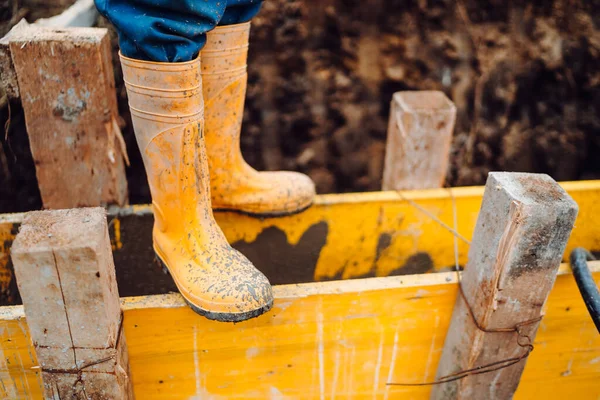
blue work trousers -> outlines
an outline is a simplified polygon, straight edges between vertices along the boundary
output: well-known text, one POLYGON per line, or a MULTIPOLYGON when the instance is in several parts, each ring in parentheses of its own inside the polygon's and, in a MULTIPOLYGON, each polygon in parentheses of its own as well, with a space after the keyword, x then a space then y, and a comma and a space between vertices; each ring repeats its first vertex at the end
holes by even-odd
POLYGON ((249 21, 260 9, 263 0, 95 0, 96 7, 116 28, 119 35, 119 43, 122 54, 130 58, 160 62, 185 62, 195 58, 206 42, 206 33, 218 25, 229 25, 249 21))

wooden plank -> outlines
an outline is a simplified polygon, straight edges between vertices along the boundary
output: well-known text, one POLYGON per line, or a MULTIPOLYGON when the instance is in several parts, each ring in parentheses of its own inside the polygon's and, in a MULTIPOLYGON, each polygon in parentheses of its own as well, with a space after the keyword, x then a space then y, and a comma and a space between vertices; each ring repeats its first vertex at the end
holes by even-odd
MULTIPOLYGON (((93 27, 98 16, 98 12, 92 0, 78 0, 70 7, 60 14, 50 18, 43 18, 36 21, 33 25, 58 28, 75 27, 93 27)), ((20 98, 17 76, 14 67, 10 52, 9 42, 12 35, 19 30, 29 25, 25 19, 21 19, 0 41, 0 93, 4 92, 8 99, 16 99, 20 98)))
POLYGON ((25 318, 22 306, 16 308, 10 307, 0 307, 0 318, 6 319, 0 322, 0 399, 43 399, 43 384, 37 360, 25 318), (11 310, 18 309, 18 317, 14 319, 10 317, 11 310))
MULTIPOLYGON (((275 304, 272 313, 238 324, 224 324, 200 318, 190 310, 178 294, 122 299, 135 394, 140 399, 235 398, 287 398, 300 399, 329 398, 427 398, 432 387, 386 386, 388 382, 418 383, 433 379, 457 293, 456 275, 452 273, 433 274, 282 286, 274 286, 275 304)), ((546 306, 546 313, 515 399, 596 399, 600 389, 600 340, 567 266, 563 265, 546 306)), ((28 354, 31 345, 21 306, 0 308, 0 333, 4 331, 3 342, 5 356, 17 360, 1 371, 4 384, 16 382, 18 393, 32 393, 28 398, 39 399, 32 392, 37 389, 36 364, 28 354)), ((590 263, 595 281, 600 284, 600 262, 590 263)))
POLYGON ((517 389, 521 375, 525 367, 528 341, 533 342, 542 316, 542 310, 553 285, 561 259, 578 211, 577 203, 548 175, 500 172, 489 174, 482 204, 462 281, 463 295, 457 298, 437 374, 437 380, 474 368, 483 368, 504 360, 514 359, 504 367, 434 386, 431 399, 510 399, 517 389), (519 334, 514 330, 520 323, 519 334))
POLYGON ((19 287, 27 317, 27 322, 43 376, 45 397, 50 398, 79 398, 84 394, 85 398, 128 399, 132 390, 127 357, 127 349, 121 328, 121 313, 105 213, 104 208, 84 208, 80 209, 34 212, 28 213, 12 248, 12 257, 19 287))
POLYGON ((10 50, 18 80, 30 143, 44 208, 67 208, 113 204, 124 205, 127 201, 127 187, 123 158, 126 154, 116 119, 118 114, 111 58, 109 35, 105 29, 87 28, 69 28, 57 30, 29 26, 15 33, 10 39, 10 50))
POLYGON ((404 190, 438 188, 442 187, 445 179, 448 167, 450 147, 456 116, 456 108, 443 92, 437 91, 401 91, 394 94, 392 98, 386 146, 386 152, 383 175, 383 190, 404 190))
MULTIPOLYGON (((468 240, 472 237, 483 194, 483 187, 472 187, 419 191, 324 195, 318 196, 313 207, 298 215, 282 218, 259 219, 232 213, 214 213, 229 242, 246 255, 276 284, 422 273, 454 267, 454 234, 424 212, 433 215, 447 226, 454 227, 454 213, 457 218, 457 231, 468 240)), ((137 271, 134 275, 139 278, 157 269, 152 268, 151 233, 152 221, 150 207, 137 206, 123 210, 120 216, 116 214, 112 228, 113 239, 117 237, 114 248, 118 274, 122 267, 137 271)), ((579 246, 600 251, 600 215, 595 211, 596 203, 600 201, 600 181, 566 183, 562 185, 580 205, 580 213, 567 250, 579 246)), ((457 244, 459 264, 464 266, 467 262, 468 244, 459 240, 457 244)), ((161 279, 158 275, 151 278, 161 279)))
MULTIPOLYGON (((231 243, 249 257, 269 278, 274 284, 280 284, 364 277, 412 274, 443 270, 454 265, 454 235, 421 210, 428 212, 448 226, 454 227, 454 209, 457 217, 457 231, 467 239, 471 239, 481 202, 483 187, 403 192, 385 192, 318 196, 314 206, 305 212, 291 217, 258 219, 231 213, 216 213, 216 218, 231 243)), ((151 235, 153 220, 150 206, 135 206, 109 211, 109 222, 120 293, 124 296, 158 294, 176 290, 171 278, 163 273, 154 260, 151 235)), ((565 263, 571 250, 579 246, 595 251, 600 251, 600 214, 595 210, 600 200, 600 181, 564 182, 562 185, 580 206, 580 212, 566 250, 565 263)), ((5 246, 0 242, 0 254, 4 253, 7 261, 11 241, 22 218, 22 214, 0 215, 0 232, 6 232, 5 246)), ((467 263, 468 244, 458 240, 458 263, 463 266, 467 263)), ((2 264, 0 259, 0 269, 10 270, 10 264, 2 264)), ((16 293, 11 291, 11 296, 14 301, 16 293)))

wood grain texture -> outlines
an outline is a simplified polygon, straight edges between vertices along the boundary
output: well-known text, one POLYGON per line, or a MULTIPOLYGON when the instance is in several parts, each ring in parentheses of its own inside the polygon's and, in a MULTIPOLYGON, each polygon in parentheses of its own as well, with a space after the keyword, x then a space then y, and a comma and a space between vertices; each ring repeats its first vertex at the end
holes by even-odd
MULTIPOLYGON (((548 175, 501 172, 489 174, 481 210, 477 222, 462 283, 465 296, 457 298, 437 374, 437 379, 466 370, 483 366, 499 361, 522 356, 527 351, 526 340, 515 332, 490 332, 479 329, 493 330, 513 328, 519 324, 541 318, 543 307, 554 283, 563 253, 577 215, 577 203, 548 175)), ((431 399, 510 399, 516 390, 527 360, 523 360, 511 366, 484 374, 472 375, 461 380, 435 385, 431 399)), ((522 335, 534 339, 539 325, 539 320, 521 327, 522 335)))
POLYGON ((13 34, 10 39, 10 50, 18 80, 30 143, 44 208, 68 208, 113 204, 124 205, 127 201, 127 187, 123 159, 125 152, 120 131, 116 122, 118 114, 108 32, 104 29, 88 28, 67 28, 58 30, 29 26, 13 34))
POLYGON ((121 334, 121 312, 104 208, 82 208, 71 210, 45 211, 28 213, 13 245, 12 254, 19 289, 28 318, 28 324, 38 361, 42 369, 45 393, 48 398, 78 398, 83 393, 98 399, 125 399, 131 387, 128 377, 127 350, 125 341, 121 334))
POLYGON ((401 190, 438 188, 443 186, 448 166, 450 146, 456 118, 456 108, 443 92, 435 91, 404 91, 395 93, 392 98, 386 146, 386 151, 383 175, 383 190, 401 190))
MULTIPOLYGON (((273 312, 236 325, 209 321, 193 313, 178 294, 122 299, 135 394, 140 399, 254 398, 313 399, 328 398, 425 399, 432 387, 408 387, 386 386, 387 382, 418 383, 433 379, 457 294, 455 273, 434 274, 280 286, 274 287, 275 301, 273 312)), ((515 398, 524 400, 535 398, 596 400, 600 390, 600 340, 566 265, 563 265, 549 299, 535 344, 515 398)), ((5 359, 11 359, 10 364, 0 369, 3 384, 24 398, 39 399, 39 378, 24 316, 22 306, 0 308, 0 332, 5 359)), ((595 281, 600 283, 600 263, 590 263, 595 281)))
MULTIPOLYGON (((78 0, 70 7, 60 14, 50 18, 43 18, 36 21, 33 25, 58 28, 75 27, 89 27, 93 26, 98 16, 98 12, 94 5, 93 0, 78 0)), ((25 19, 22 19, 4 37, 0 39, 0 93, 4 92, 10 100, 20 98, 17 76, 10 53, 10 37, 16 32, 24 27, 29 25, 25 19)))

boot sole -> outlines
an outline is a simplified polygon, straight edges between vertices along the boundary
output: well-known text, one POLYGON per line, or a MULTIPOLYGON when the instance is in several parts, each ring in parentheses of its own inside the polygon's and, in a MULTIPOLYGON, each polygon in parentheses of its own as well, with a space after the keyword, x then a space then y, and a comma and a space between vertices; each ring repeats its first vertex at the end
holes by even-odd
POLYGON ((290 216, 298 214, 303 212, 312 207, 314 203, 312 202, 306 206, 292 211, 272 212, 267 212, 263 213, 246 211, 237 209, 223 208, 214 208, 213 211, 216 212, 231 212, 255 218, 276 218, 290 216))
MULTIPOLYGON (((273 300, 272 300, 264 306, 256 309, 241 313, 228 313, 214 312, 203 309, 193 304, 182 294, 180 289, 180 294, 191 309, 198 314, 208 319, 223 322, 240 322, 257 317, 270 310, 273 305, 273 300)), ((171 275, 169 269, 159 255, 155 253, 155 257, 165 274, 171 275)), ((179 288, 176 280, 174 279, 175 284, 179 288)))

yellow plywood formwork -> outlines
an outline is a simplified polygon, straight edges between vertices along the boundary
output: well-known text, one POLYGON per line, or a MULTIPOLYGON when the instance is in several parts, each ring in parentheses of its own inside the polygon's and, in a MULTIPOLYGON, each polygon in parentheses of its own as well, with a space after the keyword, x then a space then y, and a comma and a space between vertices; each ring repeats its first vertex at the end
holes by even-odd
MULTIPOLYGON (((418 191, 325 195, 317 197, 315 205, 303 213, 289 217, 260 219, 232 213, 216 213, 216 218, 231 243, 249 257, 275 284, 422 273, 454 267, 456 254, 459 265, 465 265, 467 260, 468 243, 455 237, 451 230, 455 230, 464 238, 471 240, 482 199, 483 187, 467 187, 418 191)), ((152 214, 150 206, 133 206, 113 211, 109 216, 117 276, 136 278, 130 285, 139 285, 145 280, 152 284, 164 278, 158 269, 153 267, 153 255, 151 241, 152 214), (129 274, 119 275, 120 269, 127 269, 129 274)), ((600 181, 580 181, 561 184, 579 205, 580 212, 565 253, 564 263, 573 248, 581 246, 593 251, 600 251, 600 213, 596 212, 600 200, 600 181)), ((6 266, 10 244, 22 219, 22 214, 0 216, 0 272, 11 272, 6 266)), ((121 294, 136 295, 135 291, 128 292, 128 283, 120 280, 121 294)))
MULTIPOLYGON (((434 266, 438 269, 454 265, 454 236, 440 221, 450 227, 454 227, 454 212, 458 216, 457 231, 470 239, 475 225, 483 193, 483 188, 463 188, 405 192, 387 192, 320 196, 315 206, 303 213, 285 218, 264 220, 240 216, 217 216, 217 220, 231 243, 241 242, 252 243, 267 229, 275 227, 284 232, 290 247, 298 246, 301 241, 315 241, 315 232, 326 231, 314 268, 313 279, 317 281, 335 278, 344 279, 367 276, 388 276, 406 268, 412 273, 425 272, 434 266)), ((460 240, 458 244, 459 264, 465 264, 468 244, 460 240)))
MULTIPOLYGON (((133 382, 138 399, 311 398, 426 398, 431 388, 386 386, 387 382, 419 383, 434 378, 457 292, 455 273, 445 273, 275 286, 276 303, 272 312, 255 319, 234 325, 209 321, 192 313, 177 294, 122 299, 125 313, 124 326, 130 353, 133 382)), ((480 207, 483 187, 404 192, 384 192, 319 196, 314 207, 299 215, 275 219, 259 219, 228 213, 217 213, 217 219, 230 241, 250 255, 264 254, 266 265, 291 281, 316 280, 414 273, 466 264, 468 247, 480 207), (452 230, 468 240, 457 239, 452 230)), ((547 312, 536 338, 536 348, 529 360, 516 398, 563 398, 567 396, 596 399, 600 393, 600 340, 565 264, 547 303, 547 312)), ((41 379, 22 307, 0 307, 0 398, 41 398, 41 379)), ((113 212, 110 225, 117 272, 124 270, 136 280, 156 279, 157 275, 145 275, 151 268, 150 228, 153 223, 149 206, 135 206, 113 212)), ((600 181, 562 183, 581 209, 564 258, 576 245, 600 251, 600 214, 594 210, 600 201, 600 181)), ((22 214, 0 216, 0 273, 11 270, 6 263, 22 214)), ((600 265, 593 262, 594 278, 600 283, 600 265)), ((9 279, 0 280, 3 290, 15 283, 9 279)))
MULTIPOLYGON (((194 314, 177 294, 123 299, 124 321, 136 398, 141 399, 224 399, 235 398, 314 399, 337 398, 426 398, 432 388, 388 386, 388 382, 416 383, 433 380, 457 294, 456 273, 433 274, 278 286, 274 289, 276 300, 272 311, 258 318, 236 324, 213 322, 194 314)), ((543 398, 548 399, 597 399, 600 392, 600 340, 567 266, 563 265, 546 307, 546 312, 535 341, 535 349, 529 359, 516 395, 517 399, 543 398)), ((40 398, 40 379, 21 306, 0 308, 0 332, 3 355, 0 366, 0 393, 5 398, 40 398)), ((595 280, 600 284, 600 263, 591 263, 595 280)))
MULTIPOLYGON (((463 238, 471 239, 481 204, 484 187, 456 188, 398 192, 382 192, 318 196, 315 206, 303 213, 285 218, 263 220, 232 214, 217 214, 217 220, 230 242, 254 242, 260 234, 269 228, 275 227, 284 232, 290 245, 297 246, 310 229, 320 224, 327 229, 326 241, 320 251, 314 272, 314 280, 321 280, 334 277, 343 279, 367 275, 388 276, 403 268, 419 269, 419 254, 429 256, 435 269, 455 266, 454 234, 445 227, 455 229, 463 238)), ((600 201, 600 181, 561 183, 579 205, 580 210, 576 225, 566 250, 567 255, 573 248, 581 246, 593 250, 600 249, 600 214, 595 210, 600 201)), ((468 244, 458 239, 458 261, 462 266, 467 262, 468 244)))
POLYGON ((17 220, 16 216, 21 216, 18 214, 8 215, 3 218, 0 214, 0 299, 5 300, 11 304, 14 299, 14 295, 11 291, 11 284, 13 280, 13 272, 9 266, 8 267, 9 262, 10 248, 17 232, 15 224, 17 220))

